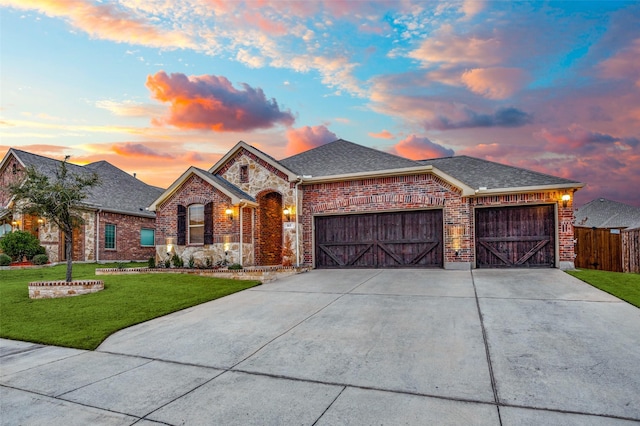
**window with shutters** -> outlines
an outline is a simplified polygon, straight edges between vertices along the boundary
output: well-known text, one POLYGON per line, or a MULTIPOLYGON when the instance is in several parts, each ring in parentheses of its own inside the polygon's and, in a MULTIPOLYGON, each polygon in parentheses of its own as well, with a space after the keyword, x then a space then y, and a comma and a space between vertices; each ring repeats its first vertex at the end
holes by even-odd
POLYGON ((188 240, 189 244, 204 244, 204 205, 200 204, 194 204, 189 206, 188 211, 188 240))

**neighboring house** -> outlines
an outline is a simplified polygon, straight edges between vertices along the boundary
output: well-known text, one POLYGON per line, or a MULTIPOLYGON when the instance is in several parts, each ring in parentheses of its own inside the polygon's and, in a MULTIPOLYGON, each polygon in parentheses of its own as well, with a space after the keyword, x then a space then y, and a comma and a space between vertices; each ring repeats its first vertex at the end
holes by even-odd
MULTIPOLYGON (((85 221, 74 233, 73 248, 73 261, 147 260, 155 255, 155 213, 146 209, 164 190, 148 185, 105 161, 100 161, 83 166, 68 163, 69 172, 74 174, 95 173, 99 176, 100 184, 89 190, 89 195, 78 210, 85 221)), ((65 260, 64 234, 54 225, 40 218, 21 213, 13 201, 9 189, 9 185, 24 178, 24 169, 33 166, 37 171, 53 178, 60 165, 61 161, 11 148, 0 163, 0 234, 18 229, 28 231, 37 236, 46 249, 51 263, 65 260)))
POLYGON ((440 267, 466 270, 472 267, 572 267, 574 258, 572 194, 584 185, 579 182, 465 156, 419 161, 410 160, 342 140, 333 142, 279 161, 250 145, 240 141, 208 171, 191 167, 149 206, 157 215, 157 256, 164 259, 175 253, 186 259, 192 256, 201 262, 226 260, 247 265, 311 265, 317 268, 369 267, 440 267))
POLYGON ((640 208, 601 198, 592 201, 579 208, 575 213, 576 255, 575 267, 621 272, 640 272, 640 208))

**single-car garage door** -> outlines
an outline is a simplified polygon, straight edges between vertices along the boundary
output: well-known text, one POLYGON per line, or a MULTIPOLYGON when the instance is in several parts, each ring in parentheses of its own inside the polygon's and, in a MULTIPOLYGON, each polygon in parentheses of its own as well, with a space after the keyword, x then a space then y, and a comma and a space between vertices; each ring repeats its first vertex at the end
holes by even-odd
POLYGON ((317 268, 380 268, 403 267, 443 267, 442 233, 443 220, 442 210, 413 211, 331 216, 319 216, 315 218, 315 248, 317 268))
POLYGON ((555 267, 555 237, 554 205, 538 205, 534 206, 500 207, 494 208, 479 208, 475 209, 476 237, 476 267, 481 268, 512 267, 555 267))

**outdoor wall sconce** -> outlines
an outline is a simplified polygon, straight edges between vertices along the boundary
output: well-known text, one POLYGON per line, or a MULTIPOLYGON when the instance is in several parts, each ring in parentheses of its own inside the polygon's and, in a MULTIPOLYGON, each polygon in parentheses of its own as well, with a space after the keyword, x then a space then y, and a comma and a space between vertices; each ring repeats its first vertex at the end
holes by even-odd
POLYGON ((289 208, 285 208, 283 211, 283 213, 285 217, 287 222, 290 222, 291 216, 291 210, 289 208))
POLYGON ((571 196, 567 193, 565 192, 562 196, 563 207, 566 208, 568 204, 568 202, 571 198, 571 196))
POLYGON ((225 213, 227 216, 228 220, 232 221, 233 219, 233 209, 229 208, 228 207, 225 211, 225 213))
POLYGON ((14 228, 19 229, 20 222, 15 220, 11 222, 11 224, 14 228))
POLYGON ((45 221, 43 220, 45 219, 39 218, 37 221, 37 222, 39 225, 43 225, 45 221))

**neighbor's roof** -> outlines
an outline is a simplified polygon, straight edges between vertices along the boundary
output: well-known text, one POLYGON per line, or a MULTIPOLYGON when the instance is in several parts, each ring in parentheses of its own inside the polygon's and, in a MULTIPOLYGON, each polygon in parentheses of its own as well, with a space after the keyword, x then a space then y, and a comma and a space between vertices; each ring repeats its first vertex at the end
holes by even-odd
POLYGON ((579 182, 533 171, 526 169, 510 166, 490 161, 462 155, 458 156, 417 161, 422 164, 430 165, 451 175, 475 189, 484 187, 488 190, 499 188, 553 186, 565 185, 574 186, 582 186, 579 182))
MULTIPOLYGON (((94 172, 99 176, 99 184, 88 191, 88 195, 84 203, 94 208, 115 212, 139 216, 154 217, 154 213, 146 210, 147 206, 162 193, 163 189, 146 184, 133 176, 105 161, 100 161, 82 166, 67 162, 69 172, 78 175, 89 175, 94 172)), ((56 172, 59 168, 61 161, 20 150, 11 148, 8 154, 12 153, 24 167, 33 167, 39 172, 51 178, 55 178, 56 172)))
POLYGON ((599 198, 591 201, 575 211, 575 226, 593 228, 636 228, 640 227, 640 208, 603 198, 599 198))

